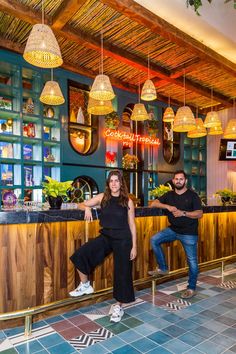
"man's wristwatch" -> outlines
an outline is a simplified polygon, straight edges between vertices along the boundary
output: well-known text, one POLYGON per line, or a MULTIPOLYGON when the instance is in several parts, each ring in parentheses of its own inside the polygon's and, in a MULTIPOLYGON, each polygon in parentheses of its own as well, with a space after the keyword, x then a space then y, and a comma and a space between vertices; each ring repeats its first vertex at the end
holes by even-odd
POLYGON ((187 217, 186 216, 186 211, 183 211, 183 216, 187 217))

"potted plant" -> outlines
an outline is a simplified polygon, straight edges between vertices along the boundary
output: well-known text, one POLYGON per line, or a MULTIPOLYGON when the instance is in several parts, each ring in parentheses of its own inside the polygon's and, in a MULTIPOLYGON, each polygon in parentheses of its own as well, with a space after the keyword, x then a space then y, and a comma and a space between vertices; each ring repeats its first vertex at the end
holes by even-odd
POLYGON ((117 112, 114 111, 110 113, 105 116, 105 124, 106 128, 115 129, 117 129, 119 125, 120 122, 117 112))
POLYGON ((157 198, 161 197, 163 195, 168 192, 172 190, 172 189, 170 184, 166 185, 168 186, 161 184, 159 186, 154 189, 150 192, 150 196, 157 198))
POLYGON ((220 196, 223 206, 224 205, 229 202, 230 202, 230 201, 234 196, 234 192, 232 190, 225 188, 226 189, 216 191, 216 195, 220 196))
POLYGON ((72 185, 73 181, 69 181, 61 182, 55 180, 48 176, 45 176, 46 181, 42 183, 43 189, 43 193, 47 200, 48 200, 50 207, 50 209, 60 209, 63 201, 63 197, 67 197, 67 193, 73 189, 72 185))
POLYGON ((122 167, 125 169, 133 169, 138 162, 139 162, 138 158, 134 155, 129 154, 127 153, 126 155, 122 157, 122 167))
POLYGON ((156 135, 158 132, 158 121, 156 120, 148 120, 147 124, 148 128, 148 133, 151 137, 152 136, 156 137, 156 135))

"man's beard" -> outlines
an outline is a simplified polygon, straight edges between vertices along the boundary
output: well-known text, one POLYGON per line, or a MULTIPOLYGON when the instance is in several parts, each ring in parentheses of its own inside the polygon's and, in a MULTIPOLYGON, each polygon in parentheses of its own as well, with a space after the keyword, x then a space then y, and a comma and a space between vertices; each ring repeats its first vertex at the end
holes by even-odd
POLYGON ((184 189, 185 185, 185 184, 181 185, 174 185, 175 189, 180 190, 184 189))

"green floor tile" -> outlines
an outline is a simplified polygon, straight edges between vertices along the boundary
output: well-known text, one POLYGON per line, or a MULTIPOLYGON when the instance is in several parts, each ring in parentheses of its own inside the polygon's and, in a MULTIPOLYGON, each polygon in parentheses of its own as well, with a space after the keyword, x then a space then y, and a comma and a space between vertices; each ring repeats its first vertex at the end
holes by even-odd
POLYGON ((133 328, 138 326, 144 323, 144 322, 133 317, 130 318, 122 321, 123 325, 124 324, 130 328, 133 328))
POLYGON ((121 333, 130 329, 130 328, 125 325, 124 324, 120 322, 121 323, 117 323, 111 324, 105 328, 115 334, 117 334, 121 333))

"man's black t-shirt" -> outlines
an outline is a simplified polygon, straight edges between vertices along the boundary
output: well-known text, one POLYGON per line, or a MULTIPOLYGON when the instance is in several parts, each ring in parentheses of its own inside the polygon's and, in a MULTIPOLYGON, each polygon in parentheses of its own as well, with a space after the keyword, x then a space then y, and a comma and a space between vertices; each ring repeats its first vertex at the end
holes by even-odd
MULTIPOLYGON (((161 203, 169 205, 174 206, 178 209, 188 212, 198 210, 202 210, 201 202, 199 197, 193 190, 187 189, 184 193, 179 195, 173 191, 168 192, 159 198, 158 199, 161 203)), ((168 219, 170 223, 170 228, 177 233, 181 234, 192 235, 198 235, 198 219, 194 219, 183 216, 184 217, 174 217, 172 213, 165 209, 168 219)))

